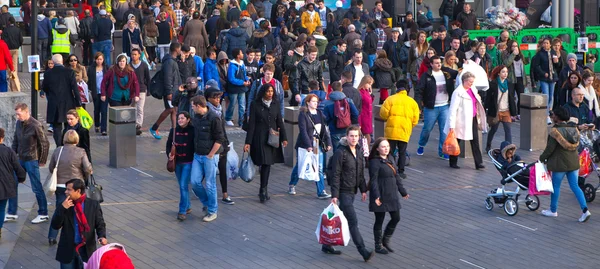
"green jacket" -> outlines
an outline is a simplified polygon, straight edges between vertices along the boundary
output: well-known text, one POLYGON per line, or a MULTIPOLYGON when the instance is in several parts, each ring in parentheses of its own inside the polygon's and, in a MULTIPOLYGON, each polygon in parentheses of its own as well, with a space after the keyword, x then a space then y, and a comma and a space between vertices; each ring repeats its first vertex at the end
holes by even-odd
POLYGON ((497 46, 494 46, 493 49, 489 50, 486 46, 486 51, 490 56, 492 60, 492 66, 495 67, 499 65, 501 61, 498 49, 497 50, 497 46))
MULTIPOLYGON (((517 83, 516 79, 515 70, 513 63, 515 59, 515 55, 512 53, 507 52, 509 51, 504 51, 500 56, 500 60, 498 64, 499 65, 501 64, 506 66, 508 70, 508 79, 510 83, 517 83)), ((524 67, 529 62, 523 57, 522 59, 523 63, 522 67, 523 67, 521 71, 523 75, 524 83, 527 83, 524 67)))
POLYGON ((577 148, 579 144, 580 135, 576 125, 564 123, 557 123, 551 130, 549 134, 547 144, 545 149, 539 158, 542 162, 547 164, 547 170, 555 172, 566 172, 580 169, 577 148))

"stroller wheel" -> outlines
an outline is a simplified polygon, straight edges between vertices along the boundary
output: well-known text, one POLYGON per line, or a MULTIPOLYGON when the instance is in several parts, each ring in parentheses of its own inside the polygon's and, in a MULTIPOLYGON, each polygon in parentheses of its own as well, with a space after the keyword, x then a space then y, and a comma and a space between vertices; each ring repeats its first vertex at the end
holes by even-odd
POLYGON ((487 197, 485 200, 485 208, 489 211, 491 211, 493 208, 493 203, 490 197, 487 197))
POLYGON ((588 183, 583 186, 583 190, 586 201, 587 202, 592 202, 595 198, 596 194, 596 190, 593 186, 593 185, 588 183))
POLYGON ((518 212, 518 205, 517 201, 513 198, 507 198, 504 204, 504 209, 505 213, 509 216, 513 216, 517 214, 518 212))
POLYGON ((539 202, 539 198, 535 195, 526 195, 525 202, 526 200, 526 205, 529 210, 534 211, 538 209, 540 205, 539 202))

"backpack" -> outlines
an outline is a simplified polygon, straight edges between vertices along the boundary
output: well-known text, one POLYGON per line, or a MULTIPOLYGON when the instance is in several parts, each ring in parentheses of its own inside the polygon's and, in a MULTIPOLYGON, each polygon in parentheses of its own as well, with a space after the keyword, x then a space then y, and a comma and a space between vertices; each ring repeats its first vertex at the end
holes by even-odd
POLYGON ((350 110, 349 104, 347 100, 348 99, 343 99, 334 102, 334 115, 336 119, 336 128, 340 129, 344 129, 350 126, 351 125, 350 110))
POLYGON ((161 68, 154 76, 153 76, 148 87, 148 91, 154 98, 159 99, 159 100, 163 98, 164 92, 163 88, 164 86, 164 78, 163 73, 161 68))

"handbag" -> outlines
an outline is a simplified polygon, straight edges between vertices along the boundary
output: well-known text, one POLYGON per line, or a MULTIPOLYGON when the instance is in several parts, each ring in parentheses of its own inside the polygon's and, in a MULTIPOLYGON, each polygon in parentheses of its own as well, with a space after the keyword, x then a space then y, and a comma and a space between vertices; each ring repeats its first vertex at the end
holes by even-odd
POLYGON ((131 41, 131 33, 129 33, 127 34, 130 42, 130 51, 133 51, 131 50, 136 49, 141 50, 141 48, 139 44, 133 44, 131 41))
POLYGON ((269 133, 268 140, 267 144, 272 147, 277 148, 281 147, 280 146, 280 139, 279 132, 274 130, 273 128, 269 128, 269 133))
POLYGON ((44 188, 48 193, 49 195, 53 195, 56 190, 57 186, 57 172, 60 159, 64 147, 61 147, 59 153, 56 163, 56 164, 52 172, 48 177, 45 183, 44 188))
POLYGON ((487 117, 487 121, 489 125, 495 125, 499 123, 499 104, 503 97, 503 96, 505 93, 503 92, 500 97, 497 103, 497 104, 496 108, 497 112, 495 117, 489 116, 487 117))
POLYGON ((286 91, 290 90, 289 83, 289 75, 287 71, 286 71, 282 73, 282 82, 281 80, 282 86, 284 91, 286 91))
POLYGON ((175 171, 176 163, 176 146, 175 142, 176 132, 176 128, 174 128, 173 131, 173 139, 170 155, 173 156, 173 160, 169 160, 168 158, 167 165, 167 171, 169 172, 173 172, 175 171))
MULTIPOLYGON (((328 149, 325 143, 321 137, 321 132, 317 131, 317 138, 319 146, 320 146, 322 151, 326 153, 328 150, 328 149)), ((309 119, 312 125, 314 130, 316 131, 316 127, 314 122, 308 112, 306 112, 309 119)), ((322 128, 325 128, 324 124, 323 126, 322 124, 322 128)))
POLYGON ((90 184, 87 186, 86 191, 86 196, 91 199, 97 201, 100 203, 104 202, 102 191, 103 187, 101 185, 97 184, 93 175, 90 175, 90 184))

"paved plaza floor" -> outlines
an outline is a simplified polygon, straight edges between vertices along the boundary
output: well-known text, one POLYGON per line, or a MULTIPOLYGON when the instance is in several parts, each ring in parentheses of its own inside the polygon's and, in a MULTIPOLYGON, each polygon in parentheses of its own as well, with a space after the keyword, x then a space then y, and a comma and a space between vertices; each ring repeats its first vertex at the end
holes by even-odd
MULTIPOLYGON (((549 207, 549 196, 540 197, 541 209, 532 213, 521 203, 517 216, 509 217, 497 206, 490 212, 483 207, 486 193, 499 186, 501 176, 493 167, 488 156, 484 155, 486 170, 476 171, 472 159, 460 159, 461 170, 449 169, 448 162, 437 158, 437 127, 433 133, 423 156, 415 155, 417 141, 422 128, 421 124, 414 128, 409 148, 411 161, 404 184, 411 196, 408 201, 402 200, 401 220, 392 239, 394 253, 386 255, 376 254, 369 263, 363 262, 352 242, 346 247, 337 247, 344 252, 339 256, 322 254, 314 232, 320 214, 330 200, 317 200, 315 184, 302 181, 297 186, 298 195, 287 195, 291 167, 276 164, 272 169, 269 187, 271 200, 261 205, 258 199, 258 175, 251 184, 238 180, 229 182, 229 192, 236 205, 219 204, 218 219, 209 223, 202 222, 202 204, 194 197, 192 201, 193 212, 184 223, 176 220, 179 195, 178 185, 174 175, 165 171, 165 138, 156 141, 146 130, 137 140, 137 166, 117 169, 108 167, 109 139, 91 131, 91 147, 95 178, 104 188, 105 201, 102 205, 109 242, 123 243, 137 268, 424 268, 600 268, 599 260, 600 200, 590 203, 591 220, 583 224, 576 222, 581 212, 573 194, 567 184, 563 184, 557 218, 542 217, 539 211, 549 207)), ((20 189, 20 222, 6 224, 0 244, 0 264, 7 268, 60 268, 55 260, 56 247, 47 245, 48 223, 34 225, 29 222, 36 216, 37 207, 27 181, 20 189)), ((373 248, 373 213, 368 211, 368 203, 360 202, 358 195, 355 203, 361 233, 368 247, 373 248)), ((153 123, 162 109, 162 101, 147 97, 144 131, 153 123)), ((229 139, 234 142, 235 150, 241 155, 245 132, 236 128, 227 128, 229 139)), ((535 161, 541 152, 517 150, 525 161, 535 161)), ((519 146, 519 122, 513 124, 513 142, 519 146)), ((495 146, 499 145, 505 133, 499 130, 494 141, 495 146)), ((167 135, 170 122, 166 121, 160 128, 162 134, 167 135)), ((40 119, 45 117, 45 102, 40 101, 40 119)), ((49 211, 54 212, 54 197, 50 197, 49 211)), ((41 170, 43 179, 49 172, 45 166, 41 170)), ((589 180, 595 184, 597 179, 592 176, 589 180)))

